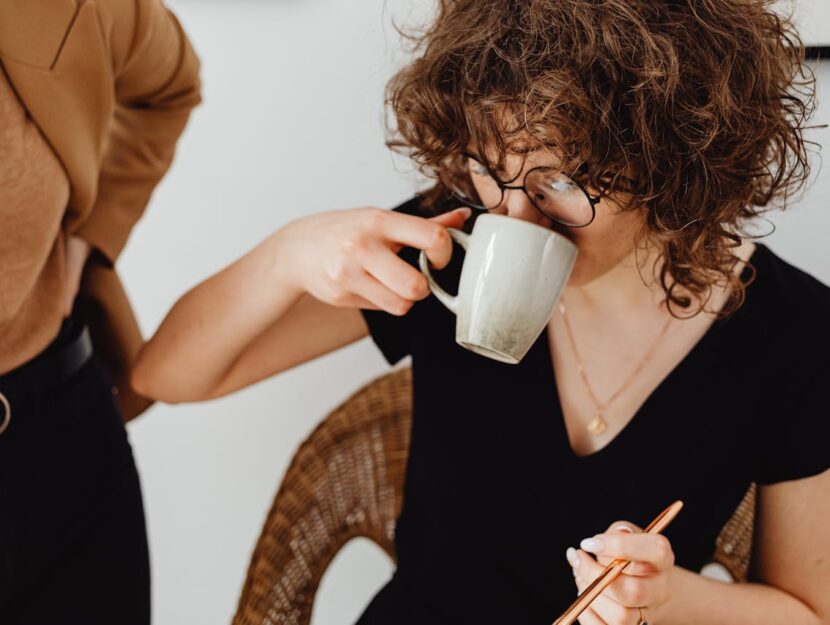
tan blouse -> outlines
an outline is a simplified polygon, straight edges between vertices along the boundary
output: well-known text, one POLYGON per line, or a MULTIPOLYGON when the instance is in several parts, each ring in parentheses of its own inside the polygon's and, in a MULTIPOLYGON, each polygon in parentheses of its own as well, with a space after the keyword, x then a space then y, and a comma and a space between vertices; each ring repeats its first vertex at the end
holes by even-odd
POLYGON ((150 402, 134 393, 129 385, 130 368, 144 340, 114 265, 133 228, 172 161, 178 139, 200 97, 199 61, 179 22, 160 0, 0 0, 0 64, 5 75, 0 93, 0 372, 25 361, 47 344, 59 327, 63 292, 63 236, 77 236, 89 243, 95 253, 85 269, 77 303, 90 330, 94 350, 119 390, 117 399, 127 419, 147 408, 150 402))
POLYGON ((4 373, 29 360, 45 348, 56 335, 61 325, 65 284, 63 219, 66 211, 70 192, 69 180, 57 157, 27 113, 11 86, 4 71, 0 69, 0 265, 0 373, 4 373))

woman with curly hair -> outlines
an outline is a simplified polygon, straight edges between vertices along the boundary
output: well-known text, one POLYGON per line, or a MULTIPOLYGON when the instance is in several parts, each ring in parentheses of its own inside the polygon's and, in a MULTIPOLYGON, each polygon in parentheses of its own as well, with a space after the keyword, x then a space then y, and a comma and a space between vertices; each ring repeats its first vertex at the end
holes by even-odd
POLYGON ((360 623, 550 623, 611 559, 634 561, 581 618, 582 625, 830 623, 830 451, 826 448, 830 427, 822 384, 830 374, 830 288, 785 262, 751 236, 766 210, 786 205, 810 174, 805 130, 814 107, 813 79, 795 29, 763 0, 530 0, 523 2, 440 0, 434 23, 410 37, 417 55, 389 83, 388 100, 394 121, 389 145, 408 154, 435 184, 395 211, 365 208, 319 214, 288 224, 238 261, 192 290, 177 303, 141 356, 132 379, 139 392, 170 402, 203 400, 229 393, 370 335, 391 364, 411 354, 414 374, 414 417, 402 513, 396 529, 398 568, 364 614, 360 623), (579 251, 573 274, 546 330, 518 366, 478 357, 453 343, 454 317, 429 295, 426 279, 411 265, 421 249, 450 282, 459 275, 447 227, 461 227, 488 210, 553 229, 574 241, 579 251), (750 584, 726 584, 697 574, 713 555, 716 537, 752 482, 759 485, 758 523, 750 584), (687 506, 665 537, 640 533, 632 521, 644 522, 677 497, 687 506), (609 513, 624 520, 605 528, 609 513))

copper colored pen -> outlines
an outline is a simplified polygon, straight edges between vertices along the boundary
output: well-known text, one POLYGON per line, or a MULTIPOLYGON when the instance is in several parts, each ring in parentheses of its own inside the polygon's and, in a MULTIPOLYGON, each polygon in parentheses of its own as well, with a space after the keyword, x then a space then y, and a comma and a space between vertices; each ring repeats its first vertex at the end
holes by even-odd
MULTIPOLYGON (((631 561, 618 559, 609 564, 597 578, 581 593, 570 607, 552 625, 570 625, 576 621, 581 614, 623 571, 629 565, 631 561)), ((676 501, 662 512, 643 532, 648 533, 659 534, 671 523, 683 507, 682 501, 676 501)))

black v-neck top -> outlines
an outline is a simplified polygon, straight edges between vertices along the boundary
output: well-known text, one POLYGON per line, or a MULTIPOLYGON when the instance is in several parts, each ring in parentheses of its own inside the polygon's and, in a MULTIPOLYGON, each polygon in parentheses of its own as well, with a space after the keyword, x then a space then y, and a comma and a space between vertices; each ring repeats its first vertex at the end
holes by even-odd
MULTIPOLYGON (((758 270, 743 307, 728 319, 716 321, 683 361, 665 379, 616 438, 592 455, 577 457, 570 445, 559 403, 546 331, 519 365, 502 364, 467 351, 454 343, 455 317, 432 296, 416 304, 404 318, 373 311, 363 311, 373 338, 390 364, 411 354, 414 378, 413 425, 402 512, 396 530, 398 565, 393 579, 380 591, 359 621, 360 625, 452 624, 549 625, 577 595, 565 550, 621 519, 644 525, 677 498, 687 505, 665 535, 672 541, 678 565, 696 572, 712 558, 716 538, 752 482, 767 484, 813 476, 830 468, 830 416, 826 385, 830 380, 830 289, 759 244, 750 262, 758 270)), ((439 277, 451 290, 461 271, 459 257, 439 277)), ((415 199, 396 210, 418 214, 415 199)), ((404 258, 415 263, 414 250, 404 250, 404 258)))

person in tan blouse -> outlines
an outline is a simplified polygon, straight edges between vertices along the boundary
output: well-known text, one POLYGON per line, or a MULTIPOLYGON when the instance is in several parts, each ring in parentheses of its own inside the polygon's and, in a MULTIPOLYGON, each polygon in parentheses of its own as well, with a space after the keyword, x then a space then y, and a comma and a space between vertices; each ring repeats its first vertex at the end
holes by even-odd
POLYGON ((176 142, 200 97, 199 62, 178 21, 158 0, 4 0, 0 5, 0 622, 6 625, 21 623, 149 623, 149 562, 139 481, 123 423, 149 405, 124 383, 142 338, 113 266, 155 188, 172 161, 176 142))

